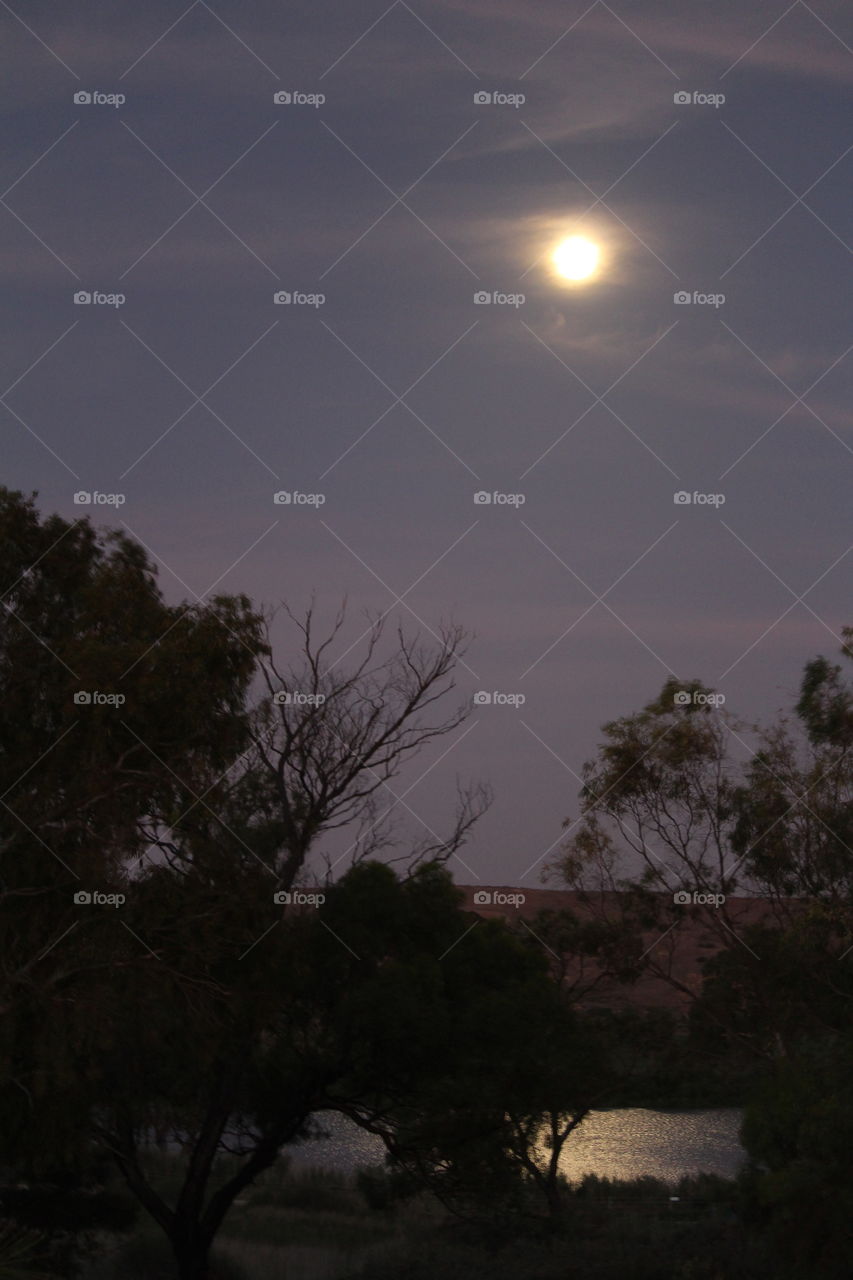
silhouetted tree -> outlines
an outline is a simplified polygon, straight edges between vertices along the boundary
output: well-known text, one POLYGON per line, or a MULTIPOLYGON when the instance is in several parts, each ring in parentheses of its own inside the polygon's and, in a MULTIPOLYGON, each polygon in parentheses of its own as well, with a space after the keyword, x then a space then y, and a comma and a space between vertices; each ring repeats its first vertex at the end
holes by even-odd
MULTIPOLYGON (((676 681, 668 680, 659 698, 638 714, 609 723, 598 759, 586 767, 581 817, 558 865, 559 872, 614 920, 624 919, 639 947, 645 930, 667 935, 647 949, 642 962, 690 995, 693 1046, 733 1062, 746 1053, 759 1063, 741 1136, 754 1163, 745 1182, 755 1213, 777 1245, 779 1274, 841 1277, 850 1273, 853 1247, 849 1224, 853 1190, 846 1153, 850 1139, 849 1070, 853 1055, 853 690, 841 667, 819 657, 806 664, 793 724, 786 718, 758 733, 758 744, 746 765, 735 764, 730 742, 744 742, 730 716, 714 711, 706 696, 678 700, 676 681), (704 925, 717 936, 718 950, 705 964, 701 989, 679 982, 672 969, 683 911, 702 912, 704 925), (674 893, 695 891, 726 896, 718 907, 689 907, 673 902, 674 893), (730 902, 737 890, 753 901, 730 902)), ((844 628, 842 654, 853 659, 853 629, 844 628)))
POLYGON ((245 597, 216 597, 206 606, 167 606, 156 584, 155 568, 140 545, 121 532, 98 533, 87 519, 40 518, 33 498, 0 488, 0 1009, 0 1126, 6 1158, 27 1161, 30 1174, 87 1154, 77 1103, 80 1075, 79 1045, 104 1031, 102 1019, 86 1010, 86 982, 99 969, 150 965, 150 953, 121 927, 119 911, 75 901, 75 893, 128 894, 129 869, 146 848, 148 816, 169 811, 201 772, 224 769, 249 740, 245 698, 264 642, 260 619, 245 597))

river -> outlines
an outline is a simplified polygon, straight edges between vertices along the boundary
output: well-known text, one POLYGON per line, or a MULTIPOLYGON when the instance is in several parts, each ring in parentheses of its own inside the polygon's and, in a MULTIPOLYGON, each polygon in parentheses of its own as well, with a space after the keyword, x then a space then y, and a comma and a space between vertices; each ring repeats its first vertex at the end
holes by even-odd
MULTIPOLYGON (((738 1108, 666 1111, 633 1108, 592 1112, 568 1140, 560 1166, 567 1177, 576 1181, 589 1172, 604 1177, 628 1180, 647 1175, 675 1183, 683 1176, 706 1172, 730 1178, 736 1174, 744 1153, 737 1136, 742 1114, 738 1108)), ((324 1139, 312 1139, 288 1150, 295 1167, 316 1166, 350 1172, 360 1165, 382 1163, 384 1150, 381 1141, 340 1115, 326 1115, 319 1118, 331 1136, 324 1139)))

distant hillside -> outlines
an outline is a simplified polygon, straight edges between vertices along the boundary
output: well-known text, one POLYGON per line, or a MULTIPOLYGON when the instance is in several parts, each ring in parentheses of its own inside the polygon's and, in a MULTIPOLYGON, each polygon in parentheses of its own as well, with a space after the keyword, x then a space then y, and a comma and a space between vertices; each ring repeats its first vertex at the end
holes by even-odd
MULTIPOLYGON (((584 1003, 614 1007, 629 1005, 664 1008, 677 1012, 685 1012, 691 1001, 690 992, 698 993, 702 983, 702 963, 721 949, 722 943, 706 924, 714 907, 705 908, 697 918, 685 910, 682 915, 669 898, 664 901, 674 926, 666 936, 647 935, 642 942, 652 959, 668 965, 673 979, 689 991, 680 991, 666 979, 648 974, 629 986, 602 980, 585 999, 584 1003)), ((589 915, 590 909, 575 892, 511 886, 483 886, 457 885, 465 895, 463 907, 484 917, 520 918, 529 922, 541 911, 568 910, 581 917, 589 915), (524 902, 517 905, 512 899, 523 894, 524 902), (483 894, 489 894, 489 902, 483 901, 483 894)), ((749 898, 730 898, 725 905, 735 923, 735 929, 758 922, 769 913, 764 900, 749 898)), ((597 905, 609 914, 609 906, 617 916, 619 894, 596 895, 597 905)), ((596 970, 587 963, 586 973, 596 977, 596 970)), ((577 978, 579 970, 569 970, 569 979, 577 978)))

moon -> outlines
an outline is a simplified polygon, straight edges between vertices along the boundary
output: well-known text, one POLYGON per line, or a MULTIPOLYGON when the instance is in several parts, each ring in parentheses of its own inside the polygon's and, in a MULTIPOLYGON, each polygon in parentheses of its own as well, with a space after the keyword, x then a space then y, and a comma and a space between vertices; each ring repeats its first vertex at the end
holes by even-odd
POLYGON ((553 252, 552 260, 558 274, 565 279, 576 281, 586 280, 595 275, 599 264, 600 256, 599 247, 593 242, 582 236, 572 236, 560 243, 553 252))

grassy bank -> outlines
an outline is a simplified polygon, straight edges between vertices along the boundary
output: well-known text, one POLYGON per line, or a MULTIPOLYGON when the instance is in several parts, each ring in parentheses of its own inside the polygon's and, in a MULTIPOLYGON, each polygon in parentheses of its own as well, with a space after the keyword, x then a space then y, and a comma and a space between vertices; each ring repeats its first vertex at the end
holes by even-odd
MULTIPOLYGON (((608 1280, 742 1280, 769 1277, 757 1247, 747 1236, 738 1219, 736 1185, 710 1175, 683 1180, 677 1188, 650 1178, 625 1183, 589 1177, 573 1189, 564 1226, 558 1234, 508 1227, 499 1220, 469 1224, 451 1216, 432 1198, 421 1194, 401 1201, 389 1196, 381 1173, 355 1179, 323 1170, 293 1170, 283 1166, 267 1174, 236 1203, 223 1228, 213 1258, 215 1280, 435 1280, 608 1280)), ((80 1280, 175 1280, 171 1259, 160 1232, 141 1215, 132 1233, 98 1237, 80 1280)), ((176 1184, 174 1161, 159 1155, 154 1161, 158 1183, 166 1195, 176 1184)))

